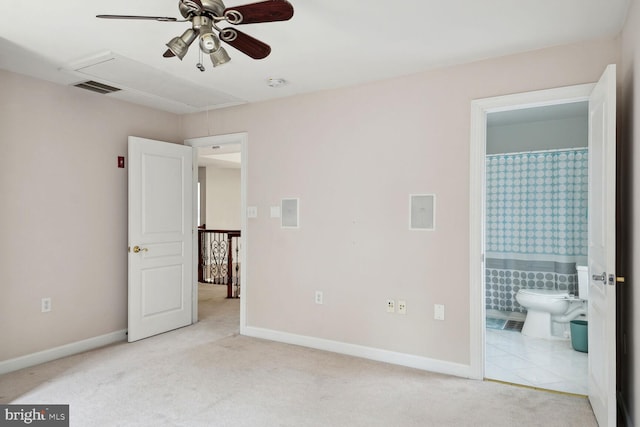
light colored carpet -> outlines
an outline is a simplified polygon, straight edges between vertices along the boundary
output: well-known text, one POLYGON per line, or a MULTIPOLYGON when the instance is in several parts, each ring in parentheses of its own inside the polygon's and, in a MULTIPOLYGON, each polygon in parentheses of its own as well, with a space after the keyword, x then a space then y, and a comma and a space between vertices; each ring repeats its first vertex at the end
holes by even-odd
POLYGON ((495 383, 462 379, 310 349, 240 336, 238 330, 239 300, 225 300, 226 290, 223 286, 209 286, 200 295, 200 323, 131 344, 122 343, 0 376, 0 403, 70 404, 71 426, 358 426, 597 426, 587 399, 495 383))

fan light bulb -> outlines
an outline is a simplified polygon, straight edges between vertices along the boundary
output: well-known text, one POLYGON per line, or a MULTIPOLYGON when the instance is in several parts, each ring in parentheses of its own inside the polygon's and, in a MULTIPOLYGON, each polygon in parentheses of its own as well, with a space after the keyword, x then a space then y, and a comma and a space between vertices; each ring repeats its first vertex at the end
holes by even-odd
POLYGON ((211 28, 209 28, 204 31, 201 30, 200 41, 200 47, 202 51, 208 54, 212 53, 220 48, 220 42, 217 36, 212 32, 211 28))
POLYGON ((210 35, 206 35, 208 36, 203 37, 202 42, 204 48, 208 50, 214 49, 215 47, 215 41, 214 41, 212 36, 210 35))

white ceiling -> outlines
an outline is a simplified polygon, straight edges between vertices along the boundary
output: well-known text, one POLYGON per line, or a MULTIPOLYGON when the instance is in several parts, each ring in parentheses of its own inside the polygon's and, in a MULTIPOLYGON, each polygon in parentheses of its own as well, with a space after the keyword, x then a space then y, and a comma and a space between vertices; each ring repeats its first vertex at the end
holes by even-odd
MULTIPOLYGON (((153 15, 180 17, 176 0, 112 0, 108 1, 66 0, 30 0, 26 8, 19 1, 0 1, 0 68, 70 85, 90 78, 124 89, 111 96, 178 113, 183 113, 358 84, 418 72, 432 68, 569 43, 616 36, 622 28, 630 0, 397 0, 389 2, 374 2, 370 0, 290 0, 296 11, 291 21, 241 26, 241 30, 271 45, 273 53, 264 60, 254 60, 227 46, 232 62, 214 69, 208 60, 204 62, 206 72, 197 71, 198 51, 196 42, 183 60, 162 57, 166 43, 189 27, 188 23, 96 19, 95 14, 153 15), (108 71, 91 66, 80 73, 75 69, 111 58, 108 71), (289 83, 279 88, 268 87, 268 78, 284 78, 289 83)), ((226 0, 226 7, 252 2, 237 0, 226 0)))

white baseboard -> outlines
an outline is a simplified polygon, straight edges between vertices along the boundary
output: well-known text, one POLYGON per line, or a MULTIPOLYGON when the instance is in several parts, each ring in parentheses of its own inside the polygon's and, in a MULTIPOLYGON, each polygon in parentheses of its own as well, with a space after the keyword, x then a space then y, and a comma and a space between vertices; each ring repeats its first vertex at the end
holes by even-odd
POLYGON ((83 340, 50 349, 3 361, 0 361, 0 375, 10 372, 51 361, 64 357, 73 355, 125 340, 127 339, 127 329, 83 340))
POLYGON ((397 352, 318 338, 247 326, 243 330, 243 335, 296 345, 378 361, 444 374, 467 378, 472 378, 470 366, 466 365, 397 352))

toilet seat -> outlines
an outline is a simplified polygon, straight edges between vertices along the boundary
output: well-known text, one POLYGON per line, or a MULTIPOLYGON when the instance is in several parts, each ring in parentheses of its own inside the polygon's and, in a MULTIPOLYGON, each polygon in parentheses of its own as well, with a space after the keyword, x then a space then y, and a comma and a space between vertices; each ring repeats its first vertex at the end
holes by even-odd
POLYGON ((568 291, 557 290, 539 289, 519 289, 519 293, 531 296, 538 296, 543 297, 549 299, 564 299, 569 297, 568 291))

